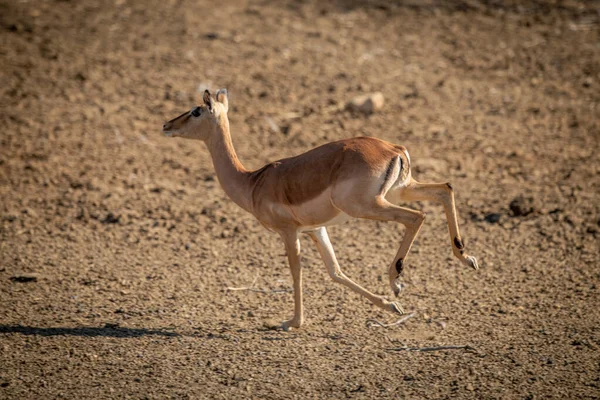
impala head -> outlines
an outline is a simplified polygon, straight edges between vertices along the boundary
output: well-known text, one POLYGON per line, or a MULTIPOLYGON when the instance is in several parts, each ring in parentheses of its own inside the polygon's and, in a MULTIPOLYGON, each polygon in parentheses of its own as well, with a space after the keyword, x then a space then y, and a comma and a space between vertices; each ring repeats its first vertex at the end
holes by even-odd
POLYGON ((213 98, 208 90, 205 90, 203 98, 203 104, 195 107, 179 116, 167 122, 163 126, 163 133, 169 137, 181 137, 200 140, 207 141, 220 123, 227 121, 228 101, 228 94, 226 89, 220 89, 216 95, 216 99, 213 98))

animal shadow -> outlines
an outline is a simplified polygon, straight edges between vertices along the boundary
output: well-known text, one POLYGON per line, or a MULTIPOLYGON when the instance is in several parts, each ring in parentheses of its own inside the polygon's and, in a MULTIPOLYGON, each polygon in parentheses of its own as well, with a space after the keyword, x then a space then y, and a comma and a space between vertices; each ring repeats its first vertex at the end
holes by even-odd
POLYGON ((115 324, 107 324, 102 327, 47 327, 49 328, 17 325, 0 325, 0 334, 6 334, 15 333, 24 335, 45 336, 67 336, 90 337, 105 337, 134 338, 148 336, 176 337, 181 335, 179 333, 161 329, 130 328, 122 327, 115 324))

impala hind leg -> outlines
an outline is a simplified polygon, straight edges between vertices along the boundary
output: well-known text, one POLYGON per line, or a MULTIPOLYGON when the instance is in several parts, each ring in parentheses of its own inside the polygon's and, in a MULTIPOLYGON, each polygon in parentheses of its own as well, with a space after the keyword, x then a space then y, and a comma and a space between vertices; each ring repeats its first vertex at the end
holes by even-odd
POLYGON ((322 227, 314 231, 307 232, 315 244, 327 268, 328 273, 334 281, 347 287, 371 301, 375 305, 382 308, 399 314, 403 314, 404 310, 399 302, 391 302, 383 298, 372 293, 356 283, 346 276, 341 270, 337 260, 332 246, 325 228, 322 227))
POLYGON ((422 183, 412 180, 410 184, 399 191, 399 199, 409 201, 434 201, 442 204, 445 211, 453 253, 462 263, 474 269, 479 268, 476 258, 466 253, 464 243, 460 235, 455 207, 454 192, 451 183, 422 183))
POLYGON ((287 331, 290 328, 299 328, 303 323, 303 313, 302 278, 302 272, 299 255, 300 253, 300 243, 295 231, 292 233, 282 233, 281 236, 284 241, 289 264, 293 280, 294 300, 294 314, 292 318, 282 323, 282 328, 287 331))
POLYGON ((353 216, 360 218, 385 221, 393 221, 405 225, 406 229, 405 233, 393 261, 390 265, 388 271, 389 285, 397 298, 403 288, 400 279, 400 275, 403 271, 405 258, 409 252, 412 245, 421 228, 426 215, 422 212, 398 206, 391 203, 381 196, 377 196, 374 202, 369 202, 368 205, 356 203, 340 205, 343 210, 353 216))

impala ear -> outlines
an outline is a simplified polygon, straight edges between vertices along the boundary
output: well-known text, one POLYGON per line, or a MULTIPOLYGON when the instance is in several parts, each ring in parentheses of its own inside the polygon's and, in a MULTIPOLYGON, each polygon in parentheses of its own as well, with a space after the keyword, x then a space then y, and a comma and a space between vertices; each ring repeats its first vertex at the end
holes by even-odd
POLYGON ((223 88, 217 92, 216 96, 216 100, 221 103, 223 104, 226 113, 228 110, 228 94, 227 89, 223 88))
POLYGON ((203 97, 203 100, 208 109, 210 113, 213 113, 214 111, 214 101, 210 94, 209 90, 205 90, 203 97))

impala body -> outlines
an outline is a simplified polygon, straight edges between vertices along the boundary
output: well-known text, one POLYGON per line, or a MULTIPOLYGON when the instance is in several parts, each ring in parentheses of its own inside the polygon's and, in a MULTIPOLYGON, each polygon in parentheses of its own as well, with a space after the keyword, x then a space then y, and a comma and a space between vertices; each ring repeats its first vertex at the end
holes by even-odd
POLYGON ((409 171, 405 149, 374 138, 360 137, 325 144, 301 155, 273 162, 256 171, 250 173, 249 177, 253 182, 251 212, 266 226, 274 230, 285 229, 293 226, 299 231, 309 231, 321 226, 331 225, 346 220, 360 212, 349 207, 343 207, 346 197, 381 193, 387 189, 398 188, 408 183, 409 171), (356 177, 363 177, 359 182, 356 177))
POLYGON ((452 186, 448 183, 421 183, 412 178, 409 155, 405 147, 368 137, 360 137, 328 143, 300 155, 272 162, 255 171, 246 170, 240 162, 232 145, 227 114, 228 110, 228 91, 221 89, 214 99, 207 90, 204 94, 203 104, 164 124, 163 131, 167 136, 197 139, 205 142, 211 155, 219 182, 229 197, 240 206, 252 214, 268 229, 279 233, 284 241, 294 283, 295 316, 281 325, 285 329, 300 327, 303 322, 302 287, 302 273, 299 258, 300 247, 298 235, 305 232, 314 241, 331 277, 336 281, 364 296, 377 306, 401 314, 403 310, 400 303, 375 295, 351 280, 341 271, 326 231, 326 226, 337 224, 352 218, 362 218, 385 221, 395 221, 406 225, 406 232, 395 257, 388 270, 389 281, 394 294, 398 297, 401 287, 400 276, 405 258, 424 221, 425 213, 394 205, 401 200, 430 200, 442 203, 446 213, 453 252, 462 263, 477 270, 478 266, 475 258, 466 254, 458 229, 452 186))

